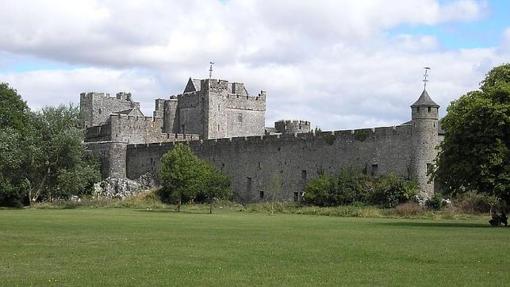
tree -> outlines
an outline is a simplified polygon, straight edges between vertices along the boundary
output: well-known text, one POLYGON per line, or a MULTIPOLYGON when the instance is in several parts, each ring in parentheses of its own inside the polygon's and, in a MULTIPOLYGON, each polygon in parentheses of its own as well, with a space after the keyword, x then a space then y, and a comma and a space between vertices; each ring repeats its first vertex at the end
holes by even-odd
POLYGON ((209 204, 209 213, 212 214, 213 203, 215 199, 224 199, 228 198, 232 195, 230 187, 230 179, 215 168, 207 162, 201 163, 204 165, 203 172, 204 172, 202 184, 203 192, 209 204))
POLYGON ((177 144, 173 149, 163 155, 160 175, 162 186, 162 194, 166 197, 177 201, 177 211, 179 211, 183 201, 186 202, 196 198, 205 198, 210 205, 210 213, 212 213, 212 204, 215 198, 227 198, 230 194, 230 182, 228 178, 222 174, 212 166, 206 162, 201 160, 191 151, 190 147, 182 144, 177 144))
POLYGON ((83 145, 84 133, 79 116, 79 109, 73 105, 56 107, 46 107, 33 115, 33 125, 38 132, 32 139, 29 175, 30 181, 29 195, 32 202, 41 199, 51 200, 55 198, 68 198, 72 195, 90 194, 94 183, 100 180, 99 163, 87 153, 83 145))
POLYGON ((7 83, 0 83, 0 129, 11 128, 17 131, 22 132, 26 129, 29 123, 29 109, 26 103, 22 100, 20 95, 18 95, 17 91, 9 86, 7 83))
POLYGON ((469 92, 451 103, 447 110, 447 114, 441 121, 442 127, 445 131, 444 141, 440 144, 440 150, 436 160, 436 167, 432 174, 435 180, 440 183, 446 194, 456 194, 468 192, 477 192, 496 196, 506 203, 510 203, 510 64, 505 64, 491 70, 481 84, 480 90, 469 92))
POLYGON ((162 191, 164 195, 177 200, 177 211, 180 211, 180 207, 183 201, 193 197, 199 191, 199 178, 200 174, 198 157, 194 156, 189 147, 182 144, 177 144, 173 149, 163 155, 161 162, 162 163, 160 175, 162 186, 162 191))
POLYGON ((26 104, 16 92, 6 84, 0 84, 0 204, 10 206, 21 206, 41 199, 68 198, 72 195, 78 195, 90 193, 94 182, 100 181, 100 176, 98 163, 86 153, 83 144, 84 131, 80 125, 79 112, 78 108, 73 106, 47 107, 38 112, 30 112, 26 104))
POLYGON ((19 207, 28 202, 26 192, 29 182, 27 178, 27 170, 29 163, 30 148, 28 142, 31 135, 30 122, 30 112, 28 107, 15 90, 5 83, 0 83, 0 205, 9 206, 15 206, 19 207))

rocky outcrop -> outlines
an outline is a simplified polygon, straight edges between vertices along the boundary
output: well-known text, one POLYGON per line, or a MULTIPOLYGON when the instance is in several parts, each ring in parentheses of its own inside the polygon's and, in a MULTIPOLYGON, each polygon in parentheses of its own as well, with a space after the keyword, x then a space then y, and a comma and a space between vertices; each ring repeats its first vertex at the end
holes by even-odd
POLYGON ((102 181, 94 184, 94 197, 98 198, 117 199, 123 199, 127 198, 154 186, 155 185, 154 180, 149 174, 145 174, 136 180, 132 180, 125 178, 115 178, 109 177, 102 181))

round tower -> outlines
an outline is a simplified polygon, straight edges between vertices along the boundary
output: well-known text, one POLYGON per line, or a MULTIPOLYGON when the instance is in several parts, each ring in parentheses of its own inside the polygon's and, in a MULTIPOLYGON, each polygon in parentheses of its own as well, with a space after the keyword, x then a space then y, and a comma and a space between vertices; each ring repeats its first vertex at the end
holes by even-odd
POLYGON ((433 163, 437 153, 436 147, 439 143, 438 134, 438 112, 439 106, 430 97, 425 88, 418 100, 411 106, 412 114, 412 144, 411 177, 418 182, 420 190, 420 195, 424 198, 430 198, 434 192, 434 184, 427 172, 433 167, 433 163))

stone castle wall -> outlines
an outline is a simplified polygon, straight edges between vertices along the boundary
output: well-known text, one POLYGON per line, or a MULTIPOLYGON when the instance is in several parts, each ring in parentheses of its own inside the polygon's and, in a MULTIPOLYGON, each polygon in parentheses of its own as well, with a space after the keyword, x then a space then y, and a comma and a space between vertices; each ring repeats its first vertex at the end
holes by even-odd
MULTIPOLYGON (((300 198, 307 181, 318 176, 321 172, 336 173, 343 167, 353 167, 374 175, 392 172, 407 178, 411 176, 413 144, 412 138, 413 128, 410 124, 404 126, 346 131, 327 132, 316 134, 279 135, 231 138, 188 142, 193 151, 201 158, 210 162, 230 177, 236 200, 243 202, 252 202, 270 199, 281 181, 281 193, 277 194, 277 199, 292 200, 300 198)), ((144 145, 127 145, 126 174, 128 178, 136 178, 148 172, 157 177, 160 167, 160 160, 163 154, 173 147, 175 143, 157 143, 144 145)))
POLYGON ((80 94, 80 110, 88 127, 85 141, 88 149, 101 159, 103 176, 137 178, 150 172, 157 178, 162 155, 175 146, 176 142, 185 141, 199 157, 210 162, 230 177, 236 200, 243 202, 263 201, 273 197, 274 191, 281 190, 276 197, 285 200, 299 200, 307 182, 323 172, 333 174, 345 167, 352 167, 373 175, 390 173, 416 180, 425 196, 430 197, 434 191, 434 183, 429 181, 428 171, 432 166, 441 137, 438 119, 438 105, 433 102, 425 90, 412 108, 412 119, 409 123, 394 127, 328 132, 310 132, 311 124, 307 121, 280 121, 275 123, 275 129, 265 129, 266 92, 262 91, 256 96, 250 96, 243 84, 214 79, 198 80, 189 79, 183 94, 165 99, 156 99, 153 117, 143 117, 138 108, 138 103, 132 102, 130 94, 120 93, 115 97, 96 93, 80 94))
POLYGON ((296 120, 290 121, 292 120, 283 120, 275 122, 275 131, 279 133, 285 134, 304 133, 310 132, 311 128, 311 125, 309 121, 296 120))
POLYGON ((104 124, 112 113, 131 109, 136 107, 139 108, 139 103, 131 100, 131 93, 117 93, 116 97, 112 97, 108 94, 102 93, 92 93, 80 93, 80 113, 86 127, 96 126, 104 124))
POLYGON ((87 129, 86 140, 88 142, 103 141, 122 142, 128 144, 138 144, 160 142, 170 142, 178 140, 197 140, 200 138, 195 134, 187 134, 165 133, 162 132, 163 119, 162 118, 130 116, 121 114, 112 114, 106 124, 99 126, 92 127, 87 129))

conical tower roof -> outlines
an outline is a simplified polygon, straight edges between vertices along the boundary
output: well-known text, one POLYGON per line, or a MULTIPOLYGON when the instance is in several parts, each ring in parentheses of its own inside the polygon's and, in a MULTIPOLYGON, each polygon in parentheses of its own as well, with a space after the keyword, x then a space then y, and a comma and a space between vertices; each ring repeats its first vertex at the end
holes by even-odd
POLYGON ((425 89, 424 89, 418 100, 413 104, 412 103, 411 107, 418 107, 422 106, 433 107, 439 107, 439 105, 432 100, 425 89))

